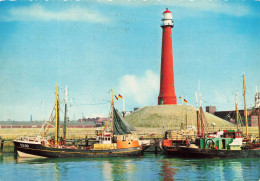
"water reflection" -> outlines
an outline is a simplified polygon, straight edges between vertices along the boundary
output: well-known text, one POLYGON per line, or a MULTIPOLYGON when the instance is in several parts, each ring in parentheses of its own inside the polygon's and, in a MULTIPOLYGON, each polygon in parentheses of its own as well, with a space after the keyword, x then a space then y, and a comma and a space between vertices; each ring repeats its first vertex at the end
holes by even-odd
POLYGON ((4 154, 0 155, 0 161, 3 162, 16 162, 17 156, 17 154, 9 153, 2 153, 4 154))
POLYGON ((126 180, 133 180, 134 178, 133 177, 134 173, 138 172, 138 169, 136 164, 131 160, 127 160, 125 164, 126 165, 126 169, 127 173, 126 174, 128 179, 126 180))
POLYGON ((136 166, 136 162, 140 162, 143 161, 139 158, 86 158, 65 158, 59 159, 53 158, 55 159, 41 158, 19 158, 18 156, 16 163, 19 164, 26 164, 41 165, 45 166, 48 165, 52 165, 53 175, 56 180, 68 179, 72 179, 74 174, 81 174, 87 177, 91 178, 95 177, 99 180, 133 180, 132 176, 138 171, 136 166), (89 171, 93 169, 93 172, 89 171))
POLYGON ((0 164, 1 176, 7 180, 15 180, 20 177, 26 180, 44 180, 47 178, 50 180, 170 180, 235 180, 258 180, 260 177, 260 159, 192 159, 168 158, 163 155, 146 154, 143 158, 69 158, 63 159, 23 158, 17 157, 13 154, 5 154, 0 157, 0 164))
POLYGON ((107 180, 112 180, 113 176, 112 175, 112 167, 110 162, 108 161, 104 161, 103 166, 103 171, 104 179, 107 180))
POLYGON ((246 179, 244 178, 243 177, 242 171, 243 173, 243 171, 241 162, 232 162, 231 168, 234 173, 234 174, 237 178, 241 178, 246 179))
POLYGON ((173 181, 174 179, 174 177, 173 176, 177 173, 175 172, 179 170, 175 168, 172 168, 173 164, 170 164, 172 163, 168 160, 160 160, 160 161, 162 164, 162 171, 164 172, 159 174, 162 176, 164 181, 173 181))

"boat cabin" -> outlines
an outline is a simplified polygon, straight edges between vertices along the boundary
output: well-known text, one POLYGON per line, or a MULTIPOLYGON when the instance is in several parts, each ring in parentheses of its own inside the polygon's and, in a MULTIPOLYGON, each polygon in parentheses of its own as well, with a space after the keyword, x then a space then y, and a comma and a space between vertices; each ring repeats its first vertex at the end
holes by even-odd
POLYGON ((234 130, 224 130, 223 133, 224 131, 223 137, 226 138, 242 138, 242 131, 237 131, 237 132, 234 130))
POLYGON ((219 135, 217 136, 208 136, 210 137, 200 139, 200 148, 212 149, 233 150, 241 150, 242 142, 243 140, 242 135, 242 131, 228 130, 224 130, 219 132, 218 132, 214 135, 219 135), (219 133, 221 134, 218 134, 219 133))
POLYGON ((98 142, 98 143, 107 144, 111 144, 112 142, 112 137, 110 136, 106 136, 100 135, 102 136, 97 136, 96 139, 98 142))

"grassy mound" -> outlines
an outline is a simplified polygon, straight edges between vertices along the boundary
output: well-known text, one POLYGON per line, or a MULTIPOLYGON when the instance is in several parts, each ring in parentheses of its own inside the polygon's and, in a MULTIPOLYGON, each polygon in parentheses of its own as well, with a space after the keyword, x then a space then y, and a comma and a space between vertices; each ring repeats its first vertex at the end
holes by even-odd
MULTIPOLYGON (((192 106, 186 105, 160 105, 158 106, 149 106, 143 107, 132 113, 124 118, 128 121, 134 126, 136 127, 159 128, 160 128, 164 125, 165 128, 168 129, 179 127, 180 127, 184 119, 184 124, 186 120, 186 116, 187 114, 188 125, 191 125, 196 126, 197 124, 197 119, 196 108, 192 106)), ((206 112, 204 112, 207 122, 207 123, 210 127, 212 123, 215 123, 217 128, 222 128, 233 127, 235 126, 231 123, 215 116, 206 112)))

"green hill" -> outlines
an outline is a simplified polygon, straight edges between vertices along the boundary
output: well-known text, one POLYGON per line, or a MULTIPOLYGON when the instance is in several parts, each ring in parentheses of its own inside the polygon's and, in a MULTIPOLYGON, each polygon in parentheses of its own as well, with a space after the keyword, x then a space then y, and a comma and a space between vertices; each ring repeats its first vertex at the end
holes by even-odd
MULTIPOLYGON (((166 129, 175 128, 180 128, 181 124, 182 122, 183 124, 183 116, 186 121, 185 117, 187 114, 188 125, 192 125, 195 126, 197 125, 196 112, 196 108, 192 106, 184 105, 160 105, 158 106, 146 106, 139 109, 135 111, 129 115, 125 117, 126 120, 130 122, 133 126, 137 127, 158 128, 162 128, 164 122, 164 126, 166 129)), ((235 125, 229 122, 215 116, 206 112, 205 111, 205 115, 207 122, 207 124, 212 127, 210 124, 215 123, 217 128, 225 128, 234 127, 235 125)))

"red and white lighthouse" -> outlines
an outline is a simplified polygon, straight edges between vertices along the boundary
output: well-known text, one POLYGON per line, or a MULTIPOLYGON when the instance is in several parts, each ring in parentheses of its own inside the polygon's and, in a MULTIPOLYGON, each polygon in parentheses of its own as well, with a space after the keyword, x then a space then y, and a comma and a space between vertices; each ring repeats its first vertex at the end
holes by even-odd
POLYGON ((173 61, 172 40, 172 28, 174 27, 173 22, 171 11, 169 11, 167 7, 166 9, 167 10, 163 12, 162 25, 161 24, 162 30, 162 46, 161 61, 160 90, 158 98, 158 105, 167 104, 177 104, 176 95, 175 95, 174 74, 173 61))

